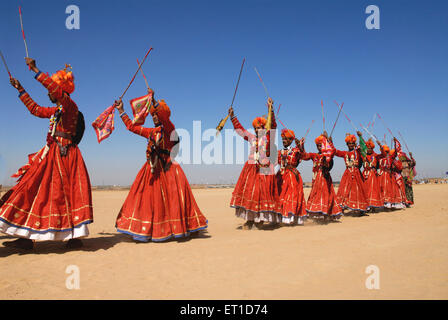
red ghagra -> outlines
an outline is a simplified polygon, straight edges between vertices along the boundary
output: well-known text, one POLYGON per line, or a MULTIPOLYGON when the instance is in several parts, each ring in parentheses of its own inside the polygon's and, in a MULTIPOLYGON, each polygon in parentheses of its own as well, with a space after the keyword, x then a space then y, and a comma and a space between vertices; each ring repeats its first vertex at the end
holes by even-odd
POLYGON ((170 140, 171 133, 176 129, 170 120, 159 115, 162 126, 154 128, 147 128, 133 124, 127 115, 123 114, 122 119, 128 130, 148 139, 147 161, 139 171, 132 185, 128 195, 116 219, 116 227, 119 232, 132 235, 135 240, 146 242, 151 240, 156 242, 166 240, 170 238, 178 238, 187 236, 191 233, 207 228, 207 220, 200 210, 196 202, 187 179, 180 165, 171 159, 170 152, 175 145, 174 141, 170 140), (159 151, 151 152, 153 146, 159 151))
POLYGON ((34 240, 66 240, 89 235, 87 225, 93 221, 93 214, 90 179, 80 151, 77 145, 73 143, 70 138, 75 135, 78 116, 78 108, 68 95, 63 92, 61 88, 44 73, 39 72, 36 77, 62 105, 58 107, 42 107, 36 104, 25 91, 21 92, 19 97, 32 114, 41 118, 50 118, 50 130, 47 137, 47 145, 36 153, 29 155, 29 163, 19 169, 13 177, 19 177, 19 182, 0 199, 0 231, 11 235, 34 240))
POLYGON ((335 155, 344 158, 346 169, 341 179, 338 190, 337 197, 337 201, 343 209, 345 209, 363 212, 367 211, 368 207, 368 202, 367 202, 364 190, 364 182, 359 169, 362 164, 361 159, 360 149, 358 146, 355 150, 349 151, 344 151, 336 150, 335 155))

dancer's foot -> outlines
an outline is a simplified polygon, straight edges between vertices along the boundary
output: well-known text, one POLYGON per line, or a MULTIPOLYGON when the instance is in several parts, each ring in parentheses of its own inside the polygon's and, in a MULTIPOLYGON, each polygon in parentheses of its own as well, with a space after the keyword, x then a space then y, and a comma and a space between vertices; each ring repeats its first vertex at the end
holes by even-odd
POLYGON ((262 220, 261 222, 255 223, 256 228, 258 229, 262 229, 264 224, 264 223, 262 220))
POLYGON ((20 238, 13 241, 7 241, 3 242, 3 245, 7 247, 11 247, 28 250, 32 250, 34 246, 34 244, 32 240, 23 238, 20 238))
POLYGON ((245 230, 251 230, 253 226, 254 222, 255 221, 247 221, 243 224, 242 229, 245 230))
POLYGON ((70 249, 74 249, 82 247, 83 245, 82 241, 79 239, 71 239, 67 241, 66 248, 70 249))
POLYGON ((198 238, 200 235, 202 231, 203 230, 198 230, 200 231, 195 231, 190 233, 190 238, 198 238))

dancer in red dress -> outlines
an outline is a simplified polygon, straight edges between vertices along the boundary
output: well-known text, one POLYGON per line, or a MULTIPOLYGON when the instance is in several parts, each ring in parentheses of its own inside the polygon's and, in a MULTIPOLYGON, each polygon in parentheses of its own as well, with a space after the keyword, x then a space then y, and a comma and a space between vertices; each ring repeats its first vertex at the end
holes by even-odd
POLYGON ((333 159, 335 151, 334 146, 328 140, 326 132, 324 134, 315 139, 316 146, 318 150, 318 153, 306 153, 304 149, 302 160, 313 160, 313 173, 312 188, 309 197, 307 201, 306 210, 311 218, 338 219, 342 216, 342 210, 337 201, 330 172, 333 166, 333 159))
POLYGON ((392 174, 394 178, 398 192, 396 191, 397 194, 400 199, 399 201, 401 202, 403 208, 409 205, 409 202, 406 197, 405 186, 402 174, 403 167, 401 161, 395 158, 392 164, 392 174))
MULTIPOLYGON (((274 167, 269 158, 270 154, 270 150, 271 130, 265 131, 266 119, 261 117, 254 118, 253 124, 255 135, 247 131, 240 123, 235 115, 232 106, 229 111, 234 128, 239 135, 249 142, 251 147, 248 161, 246 161, 232 194, 230 206, 234 208, 236 216, 246 220, 243 229, 247 230, 252 228, 255 222, 257 228, 261 228, 264 222, 275 224, 281 222, 281 216, 278 206, 278 189, 274 171, 274 167)), ((272 111, 272 129, 276 128, 274 116, 272 111)), ((273 105, 273 101, 269 97, 268 104, 273 105)))
POLYGON ((382 145, 378 140, 377 143, 381 148, 381 153, 378 157, 379 165, 378 172, 380 187, 381 192, 384 203, 384 207, 389 209, 393 208, 395 209, 399 209, 403 207, 402 201, 399 195, 398 187, 392 175, 392 166, 395 156, 396 152, 401 152, 401 147, 397 139, 394 137, 395 148, 392 153, 387 145, 382 145))
POLYGON ((74 78, 72 73, 62 69, 50 77, 39 71, 33 59, 26 57, 27 63, 36 74, 36 78, 48 91, 50 100, 58 106, 52 107, 42 107, 36 104, 16 79, 11 79, 11 84, 20 92, 19 97, 31 113, 37 117, 50 119, 50 125, 46 146, 36 153, 29 155, 29 163, 21 168, 13 177, 19 178, 19 182, 0 199, 0 231, 21 238, 4 244, 29 249, 33 248, 33 240, 68 240, 67 247, 71 248, 83 245, 79 238, 89 235, 87 225, 93 221, 93 214, 90 182, 87 170, 80 151, 77 145, 80 141, 80 125, 84 118, 80 118, 78 108, 74 101, 69 96, 74 90, 74 78))
MULTIPOLYGON (((363 169, 364 190, 366 197, 367 202, 370 209, 370 212, 375 213, 376 210, 383 208, 384 204, 380 187, 379 180, 377 172, 378 164, 378 155, 374 151, 375 143, 370 139, 365 143, 366 147, 366 154, 362 156, 364 171, 363 169)), ((364 142, 361 132, 357 132, 360 139, 360 143, 364 142)))
POLYGON ((147 242, 151 240, 157 242, 173 238, 187 237, 191 234, 207 228, 207 220, 198 207, 186 177, 180 165, 171 158, 171 151, 178 142, 175 138, 175 127, 169 118, 171 111, 163 99, 156 102, 153 97, 150 109, 155 128, 149 128, 134 124, 124 111, 122 100, 116 102, 116 106, 125 125, 128 130, 147 139, 148 143, 146 152, 147 160, 137 175, 116 220, 116 227, 119 232, 132 235, 135 241, 147 242))
POLYGON ((360 212, 361 214, 367 211, 368 207, 368 203, 365 196, 363 179, 361 175, 360 168, 362 165, 362 160, 360 146, 356 146, 356 135, 347 134, 345 140, 349 151, 344 151, 336 150, 335 153, 336 156, 344 158, 346 169, 341 179, 337 195, 337 201, 341 206, 344 209, 360 212))
POLYGON ((297 169, 297 167, 301 160, 303 144, 304 140, 299 141, 292 130, 287 129, 283 129, 281 135, 284 149, 278 151, 278 163, 280 168, 277 174, 278 187, 279 191, 280 211, 282 215, 282 223, 289 224, 296 224, 303 225, 304 221, 307 217, 306 206, 303 189, 303 182, 300 173, 297 169), (292 147, 292 143, 295 139, 296 147, 292 147))

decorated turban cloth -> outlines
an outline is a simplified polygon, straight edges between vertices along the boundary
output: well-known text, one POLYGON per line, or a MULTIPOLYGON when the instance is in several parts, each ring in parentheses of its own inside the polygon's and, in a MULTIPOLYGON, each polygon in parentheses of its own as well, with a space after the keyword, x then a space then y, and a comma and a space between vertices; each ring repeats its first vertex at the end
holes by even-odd
POLYGON ((318 144, 320 144, 324 143, 324 142, 326 138, 322 135, 321 135, 315 139, 316 146, 318 144))
POLYGON ((367 148, 374 149, 375 147, 375 145, 373 141, 371 140, 373 139, 369 139, 366 143, 367 148))
POLYGON ((157 114, 159 118, 164 119, 168 119, 170 116, 171 112, 168 106, 163 99, 161 100, 159 100, 156 104, 151 106, 150 111, 151 115, 157 114))
POLYGON ((382 147, 384 151, 384 152, 388 153, 390 150, 388 146, 387 145, 383 145, 382 147))
POLYGON ((69 94, 73 93, 75 88, 74 81, 74 77, 72 71, 67 72, 68 67, 72 68, 68 65, 66 65, 66 68, 58 71, 51 76, 51 78, 61 89, 69 94))
POLYGON ((401 152, 400 151, 399 158, 401 161, 410 161, 409 157, 405 154, 407 153, 401 152))
POLYGON ((295 138, 295 134, 293 130, 287 129, 283 129, 281 132, 281 136, 287 138, 293 139, 295 138))
POLYGON ((347 143, 356 143, 356 136, 351 134, 346 134, 345 141, 347 143))
POLYGON ((264 128, 267 122, 266 118, 262 117, 258 117, 253 120, 252 124, 254 128, 260 126, 264 128))

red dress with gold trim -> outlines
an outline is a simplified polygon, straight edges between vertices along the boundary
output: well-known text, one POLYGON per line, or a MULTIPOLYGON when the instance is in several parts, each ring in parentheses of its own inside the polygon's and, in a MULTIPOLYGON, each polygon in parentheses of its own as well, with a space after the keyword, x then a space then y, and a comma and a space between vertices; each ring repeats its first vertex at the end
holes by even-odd
POLYGON ((378 155, 374 152, 371 154, 367 154, 363 159, 363 164, 364 168, 363 172, 364 184, 364 189, 369 207, 374 208, 382 208, 384 205, 384 199, 383 199, 380 187, 379 180, 377 173, 378 159, 378 155))
POLYGON ((334 154, 329 158, 331 158, 329 162, 327 162, 327 156, 319 153, 307 153, 305 152, 302 157, 302 160, 313 160, 313 173, 312 188, 307 201, 306 210, 311 218, 320 218, 328 215, 331 218, 336 219, 340 218, 342 214, 342 210, 337 201, 330 172, 330 171, 333 166, 333 158, 334 154))
POLYGON ((403 208, 402 200, 400 194, 399 189, 392 172, 392 167, 394 159, 396 154, 402 150, 400 146, 395 140, 395 149, 394 154, 391 155, 390 153, 385 151, 381 147, 381 153, 378 157, 379 161, 378 177, 379 175, 380 188, 384 202, 384 207, 389 208, 403 208))
POLYGON ((393 175, 395 179, 395 181, 398 187, 398 192, 400 199, 401 203, 405 206, 410 204, 406 196, 406 194, 404 180, 401 174, 403 167, 402 162, 398 160, 394 160, 392 167, 393 175))
MULTIPOLYGON (((262 221, 273 222, 281 222, 281 215, 278 206, 278 188, 273 165, 267 156, 270 146, 270 136, 269 132, 259 137, 247 131, 240 123, 236 117, 232 117, 232 121, 234 128, 238 134, 250 143, 250 152, 248 161, 245 163, 241 173, 233 191, 230 206, 236 209, 235 215, 246 220, 258 222, 262 221)), ((273 119, 272 129, 276 128, 275 120, 273 119)))
POLYGON ((351 151, 344 151, 336 150, 335 155, 344 158, 346 169, 341 179, 337 194, 337 201, 341 206, 344 209, 354 210, 364 212, 368 210, 368 202, 367 202, 364 190, 364 183, 361 175, 360 168, 362 165, 360 147, 358 146, 357 148, 351 151))
POLYGON ((138 173, 131 187, 128 195, 116 219, 116 227, 119 232, 132 235, 135 240, 146 242, 151 240, 156 242, 166 240, 170 238, 178 238, 187 236, 191 233, 207 228, 207 220, 198 207, 185 174, 179 164, 171 159, 170 152, 176 143, 170 139, 171 133, 176 129, 169 119, 159 115, 159 119, 162 125, 154 128, 148 128, 134 124, 127 115, 123 114, 122 119, 128 130, 143 137, 148 139, 147 160, 138 173))
POLYGON ((304 220, 307 215, 306 206, 303 189, 303 182, 300 173, 297 169, 301 159, 301 152, 299 148, 295 147, 289 147, 278 151, 278 164, 280 165, 280 169, 277 175, 278 187, 280 195, 279 200, 280 211, 282 215, 282 222, 289 224, 294 223, 303 224, 304 220))
POLYGON ((80 151, 77 145, 72 143, 70 137, 75 135, 78 116, 78 108, 74 101, 53 81, 45 74, 40 72, 35 76, 62 105, 58 107, 42 107, 36 104, 25 91, 21 92, 19 97, 32 114, 41 118, 50 118, 50 128, 47 138, 47 145, 36 153, 29 155, 29 163, 22 167, 13 177, 19 177, 19 182, 0 199, 0 231, 15 236, 36 240, 66 240, 88 235, 87 224, 93 222, 93 214, 90 179, 80 151))

